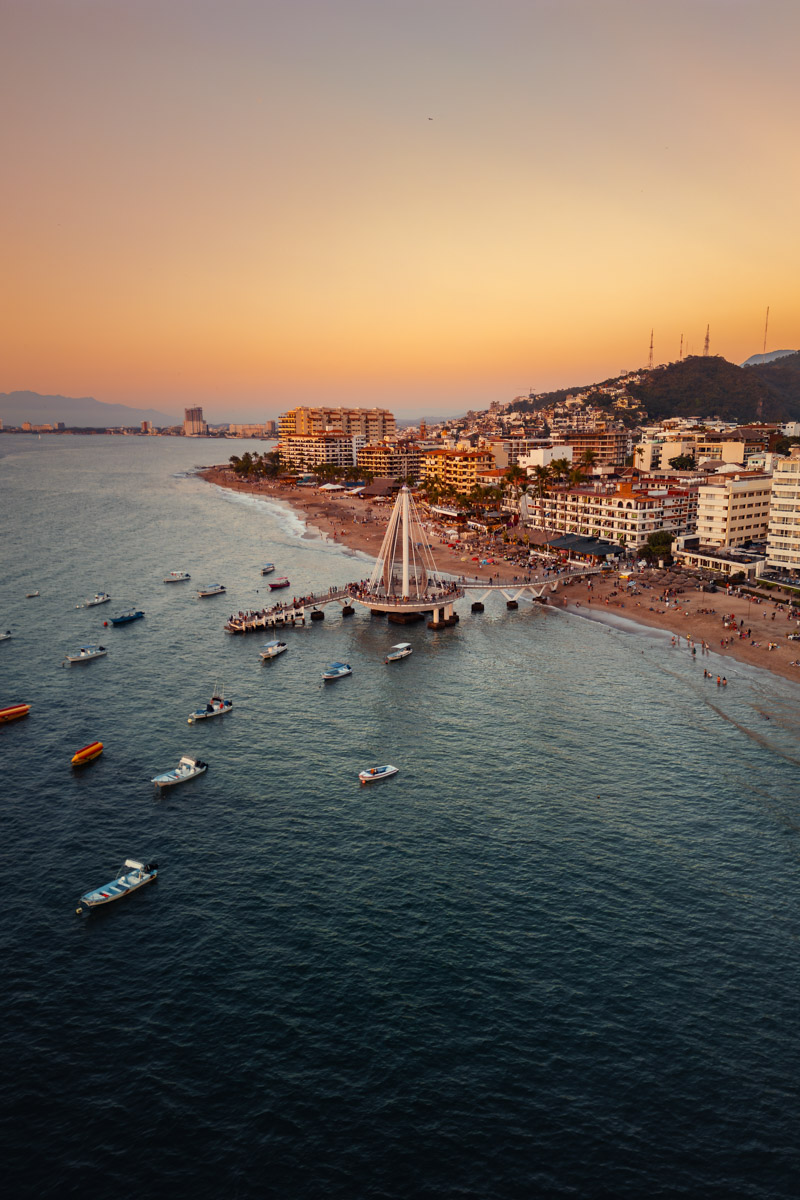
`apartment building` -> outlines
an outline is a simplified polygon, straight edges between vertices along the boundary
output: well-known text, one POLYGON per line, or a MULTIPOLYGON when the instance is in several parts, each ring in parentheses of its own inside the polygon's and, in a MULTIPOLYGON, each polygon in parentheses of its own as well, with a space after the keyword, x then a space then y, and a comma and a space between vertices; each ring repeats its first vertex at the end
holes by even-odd
POLYGON ((542 497, 526 497, 532 525, 614 541, 633 549, 646 545, 650 534, 662 530, 677 533, 693 530, 696 517, 696 489, 668 487, 658 488, 640 488, 630 483, 583 485, 567 489, 549 488, 542 497))
POLYGON ((290 467, 310 470, 323 464, 330 464, 340 467, 351 467, 356 464, 358 451, 364 444, 364 438, 345 434, 340 431, 331 431, 312 435, 299 435, 282 438, 278 447, 283 462, 290 467))
POLYGON ((420 477, 422 461, 425 450, 419 443, 409 441, 362 446, 357 453, 357 464, 360 469, 371 472, 377 477, 411 478, 415 480, 420 477))
POLYGON ((565 432, 559 435, 559 440, 573 447, 573 462, 578 462, 588 450, 594 454, 598 465, 606 463, 616 466, 624 466, 631 451, 631 433, 626 429, 611 429, 599 427, 587 432, 565 432))
POLYGON ((301 406, 279 415, 278 434, 281 441, 295 435, 306 436, 323 433, 332 430, 338 430, 345 434, 363 437, 363 445, 376 443, 388 436, 393 436, 396 431, 395 417, 389 410, 379 409, 311 407, 301 406))
POLYGON ((478 474, 495 466, 493 455, 488 449, 465 450, 437 449, 425 451, 422 457, 421 470, 422 482, 436 478, 443 484, 450 484, 461 494, 468 495, 477 482, 478 474))
POLYGON ((268 439, 276 437, 276 423, 273 421, 258 423, 231 423, 228 427, 228 434, 233 437, 250 438, 261 438, 268 439))
POLYGON ((772 476, 762 472, 738 472, 733 475, 718 475, 698 488, 697 532, 701 545, 721 547, 737 547, 749 541, 764 538, 768 532, 772 476))
POLYGON ((789 457, 777 463, 773 476, 766 553, 766 566, 785 571, 800 571, 800 447, 794 446, 789 457))
POLYGON ((202 407, 198 407, 185 408, 185 414, 183 428, 185 436, 206 436, 208 431, 208 427, 204 419, 202 407))

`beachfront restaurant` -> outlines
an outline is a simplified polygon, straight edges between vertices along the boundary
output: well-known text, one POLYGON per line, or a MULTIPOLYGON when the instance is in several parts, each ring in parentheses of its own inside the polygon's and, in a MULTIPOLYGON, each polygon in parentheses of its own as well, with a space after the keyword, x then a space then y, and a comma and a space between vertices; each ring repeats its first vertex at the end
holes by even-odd
POLYGON ((569 560, 578 560, 595 565, 602 565, 607 562, 616 561, 620 554, 621 550, 620 546, 613 543, 574 534, 553 537, 546 543, 550 549, 569 560))

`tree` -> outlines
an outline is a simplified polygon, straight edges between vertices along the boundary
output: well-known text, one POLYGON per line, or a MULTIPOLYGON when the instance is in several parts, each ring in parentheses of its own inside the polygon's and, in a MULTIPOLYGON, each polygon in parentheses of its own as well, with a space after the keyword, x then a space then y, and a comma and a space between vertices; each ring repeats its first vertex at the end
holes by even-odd
POLYGON ((669 465, 675 470, 684 471, 695 470, 696 464, 694 453, 679 455, 669 460, 669 465))

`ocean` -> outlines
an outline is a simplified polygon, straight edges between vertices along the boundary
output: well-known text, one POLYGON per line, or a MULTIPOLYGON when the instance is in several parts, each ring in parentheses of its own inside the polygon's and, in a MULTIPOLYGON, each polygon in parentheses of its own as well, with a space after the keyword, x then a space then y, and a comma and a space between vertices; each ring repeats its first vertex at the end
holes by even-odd
POLYGON ((242 443, 182 439, 0 436, 0 488, 5 512, 0 600, 0 703, 30 702, 29 718, 0 727, 2 773, 3 1177, 8 1196, 103 1196, 141 1190, 150 1196, 336 1198, 720 1197, 796 1198, 798 1187, 800 805, 797 685, 725 659, 726 690, 702 679, 718 661, 671 648, 669 637, 621 621, 611 625, 492 596, 479 616, 462 600, 453 629, 397 628, 362 611, 286 632, 289 652, 265 666, 257 655, 263 637, 224 634, 227 615, 265 602, 260 564, 271 559, 297 595, 364 576, 367 560, 313 536, 285 505, 222 491, 193 476, 193 467, 242 452, 242 443), (160 863, 159 882, 102 912, 76 916, 79 895, 111 878, 126 856, 160 863), (188 752, 210 763, 207 774, 158 797, 148 781, 188 752), (185 718, 219 687, 235 702, 230 716, 189 726, 185 718), (63 655, 89 641, 108 646, 108 657, 65 669, 63 655), (401 768, 394 779, 362 789, 357 771, 387 761, 401 768), (79 773, 69 766, 73 752, 99 738, 105 754, 79 773), (336 658, 353 664, 352 676, 323 687, 320 670, 336 658), (123 628, 104 627, 110 616, 137 606, 146 618, 123 628), (408 638, 414 655, 386 667, 387 645, 408 638), (227 596, 197 600, 197 585, 224 582, 227 596), (90 610, 75 606, 102 589, 113 602, 90 610), (163 585, 169 571, 189 570, 191 583, 163 585))

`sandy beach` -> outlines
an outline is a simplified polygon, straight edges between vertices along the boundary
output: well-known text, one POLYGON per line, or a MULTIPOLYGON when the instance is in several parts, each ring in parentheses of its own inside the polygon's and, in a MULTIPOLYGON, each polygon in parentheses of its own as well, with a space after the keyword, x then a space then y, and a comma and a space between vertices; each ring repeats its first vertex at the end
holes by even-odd
MULTIPOLYGON (((577 611, 588 608, 597 620, 610 611, 646 626, 657 628, 674 636, 676 648, 710 662, 708 652, 771 671, 788 679, 800 681, 800 641, 788 641, 788 634, 800 631, 800 615, 778 591, 774 600, 761 600, 720 588, 715 594, 700 590, 698 581, 669 570, 648 569, 635 575, 632 586, 615 571, 592 577, 590 581, 566 580, 548 602, 577 611)), ((314 488, 289 487, 273 482, 245 482, 225 467, 209 467, 199 474, 211 483, 288 503, 322 536, 351 549, 377 556, 391 509, 390 505, 359 500, 345 493, 323 493, 314 488)), ((513 561, 516 547, 484 540, 472 546, 452 548, 443 530, 431 523, 428 530, 437 566, 443 572, 457 578, 514 584, 528 578, 527 547, 518 548, 518 561, 513 561)))

